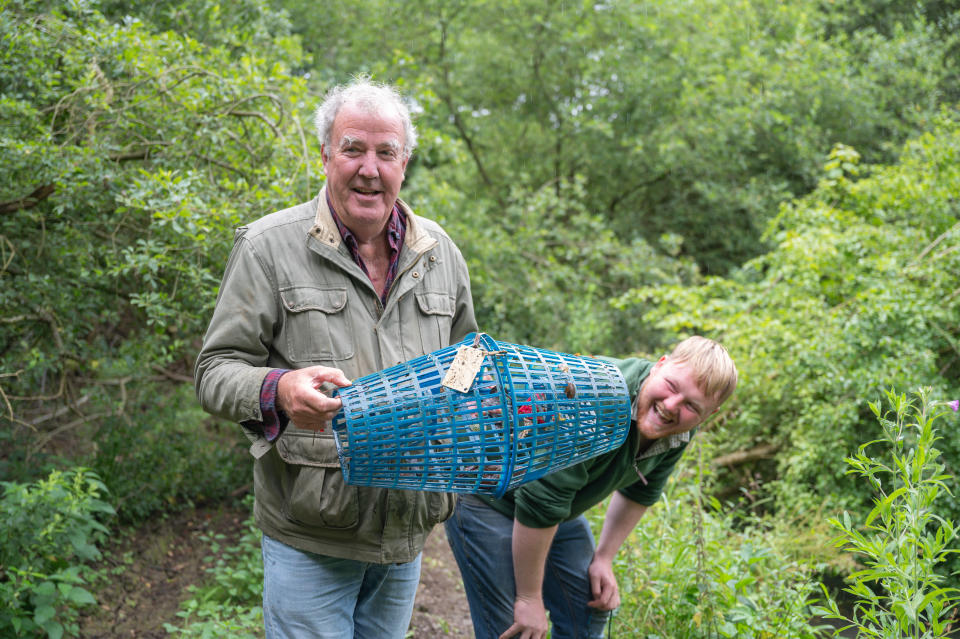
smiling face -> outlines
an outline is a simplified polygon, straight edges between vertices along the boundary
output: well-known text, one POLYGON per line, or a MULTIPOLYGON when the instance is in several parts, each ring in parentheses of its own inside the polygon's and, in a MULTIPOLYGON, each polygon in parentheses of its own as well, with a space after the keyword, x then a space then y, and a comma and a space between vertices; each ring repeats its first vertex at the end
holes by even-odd
POLYGON ((674 362, 664 356, 654 366, 641 388, 635 417, 639 433, 648 439, 655 439, 670 435, 688 431, 701 423, 718 408, 716 401, 704 395, 695 382, 695 371, 684 362, 674 362))
POLYGON ((346 104, 341 108, 334 121, 330 138, 332 149, 323 144, 321 149, 327 181, 327 188, 333 207, 345 225, 363 241, 380 234, 385 227, 400 190, 404 178, 407 159, 403 152, 404 144, 404 127, 399 115, 390 112, 382 113, 369 110, 353 104, 346 104))

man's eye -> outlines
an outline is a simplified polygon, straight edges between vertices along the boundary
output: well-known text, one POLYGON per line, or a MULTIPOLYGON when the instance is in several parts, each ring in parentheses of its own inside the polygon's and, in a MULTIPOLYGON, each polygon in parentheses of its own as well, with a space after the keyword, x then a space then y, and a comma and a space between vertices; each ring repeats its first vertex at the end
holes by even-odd
POLYGON ((386 159, 394 159, 397 155, 394 150, 389 149, 387 150, 383 150, 379 152, 380 157, 386 159))

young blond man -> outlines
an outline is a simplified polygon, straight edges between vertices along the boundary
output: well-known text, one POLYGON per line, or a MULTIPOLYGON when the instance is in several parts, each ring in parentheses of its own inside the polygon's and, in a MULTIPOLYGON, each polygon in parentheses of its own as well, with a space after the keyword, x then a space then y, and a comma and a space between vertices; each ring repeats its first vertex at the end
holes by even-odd
POLYGON ((600 639, 612 610, 618 607, 621 599, 611 563, 620 547, 647 509, 659 499, 665 484, 698 426, 716 412, 737 386, 737 370, 725 347, 712 340, 694 335, 678 344, 671 353, 654 362, 637 358, 618 360, 604 358, 616 364, 624 375, 632 400, 632 427, 622 447, 522 486, 497 499, 470 495, 460 497, 454 515, 446 524, 447 537, 462 573, 477 639, 545 639, 548 630, 547 611, 552 625, 552 639, 600 639), (612 494, 599 540, 596 544, 583 513, 612 494))

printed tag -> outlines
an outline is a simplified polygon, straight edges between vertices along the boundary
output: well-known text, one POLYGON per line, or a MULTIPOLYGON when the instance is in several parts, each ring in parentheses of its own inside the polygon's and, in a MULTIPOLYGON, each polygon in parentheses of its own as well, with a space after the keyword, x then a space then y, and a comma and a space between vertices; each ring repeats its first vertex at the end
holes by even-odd
POLYGON ((468 346, 460 346, 456 355, 442 382, 442 386, 465 393, 469 390, 482 366, 485 352, 479 349, 468 346))

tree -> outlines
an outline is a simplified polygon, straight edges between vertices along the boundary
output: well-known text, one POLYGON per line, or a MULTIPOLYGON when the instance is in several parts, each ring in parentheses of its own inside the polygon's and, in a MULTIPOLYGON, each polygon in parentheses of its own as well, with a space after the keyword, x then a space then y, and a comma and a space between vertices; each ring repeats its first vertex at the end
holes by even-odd
POLYGON ((262 3, 248 2, 243 9, 259 13, 263 19, 222 24, 216 11, 190 16, 195 30, 217 34, 218 40, 204 43, 131 16, 111 23, 92 2, 40 2, 24 0, 4 3, 0 39, 0 83, 4 88, 0 119, 0 303, 4 311, 0 329, 0 406, 8 435, 24 450, 35 452, 57 437, 81 428, 81 441, 92 442, 101 420, 112 415, 148 424, 160 382, 190 383, 192 358, 208 318, 234 226, 311 194, 318 184, 300 118, 306 83, 290 71, 300 62, 298 45, 289 35, 264 33, 261 27, 271 22, 262 3))

